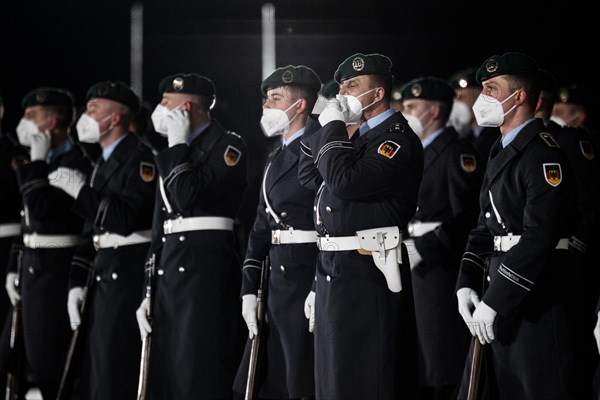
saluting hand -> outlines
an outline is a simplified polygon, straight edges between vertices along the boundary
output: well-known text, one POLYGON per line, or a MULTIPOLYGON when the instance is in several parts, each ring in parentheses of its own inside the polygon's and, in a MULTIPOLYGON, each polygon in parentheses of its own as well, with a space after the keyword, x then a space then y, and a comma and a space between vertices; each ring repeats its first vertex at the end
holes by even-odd
POLYGON ((190 134, 190 122, 189 113, 182 109, 174 109, 165 116, 167 128, 168 147, 172 147, 178 144, 186 144, 190 134))
POLYGON ((30 156, 31 161, 38 161, 40 160, 45 161, 48 155, 50 148, 51 140, 50 133, 38 132, 30 136, 31 143, 30 156))

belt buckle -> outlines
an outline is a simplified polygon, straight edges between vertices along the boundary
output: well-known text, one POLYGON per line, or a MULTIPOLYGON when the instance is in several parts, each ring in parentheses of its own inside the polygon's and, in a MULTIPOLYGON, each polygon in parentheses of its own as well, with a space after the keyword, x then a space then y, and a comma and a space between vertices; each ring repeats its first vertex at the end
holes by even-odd
POLYGON ((99 235, 93 235, 93 244, 96 251, 99 250, 100 246, 100 239, 99 235))
POLYGON ((279 230, 273 230, 272 233, 271 243, 274 244, 280 244, 280 239, 281 231, 279 230))
POLYGON ((164 220, 163 226, 164 234, 171 234, 172 232, 173 225, 173 221, 170 219, 165 221, 164 220))

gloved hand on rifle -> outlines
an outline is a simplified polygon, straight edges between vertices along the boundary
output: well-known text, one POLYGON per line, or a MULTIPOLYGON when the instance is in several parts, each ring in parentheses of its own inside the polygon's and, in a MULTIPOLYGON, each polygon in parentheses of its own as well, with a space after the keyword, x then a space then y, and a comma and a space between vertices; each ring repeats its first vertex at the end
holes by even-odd
POLYGON ((478 294, 474 290, 470 288, 465 287, 458 290, 456 294, 458 301, 458 310, 470 331, 473 336, 476 336, 475 326, 473 322, 473 317, 472 310, 479 305, 480 301, 478 294))
POLYGON ((598 312, 598 319, 595 327, 593 332, 595 338, 599 353, 600 353, 600 312, 598 312))
POLYGON ((247 294, 242 296, 242 315, 247 325, 249 333, 249 339, 253 339, 254 335, 258 335, 257 314, 258 305, 257 304, 257 296, 253 294, 247 294))
POLYGON ((495 339, 493 328, 493 323, 496 316, 497 312, 491 308, 482 300, 476 307, 475 311, 473 314, 473 321, 477 337, 478 337, 481 344, 490 343, 495 339))
POLYGON ((21 297, 18 291, 17 287, 16 282, 18 278, 18 274, 15 272, 8 272, 6 278, 5 287, 11 303, 14 306, 20 301, 21 297))
POLYGON ((136 318, 138 323, 140 334, 142 340, 149 335, 152 331, 151 325, 147 317, 149 312, 150 304, 150 298, 144 298, 141 303, 140 306, 136 311, 136 318))
POLYGON ((81 318, 80 314, 81 310, 81 306, 86 296, 87 288, 78 287, 74 287, 69 291, 68 296, 67 309, 71 325, 73 331, 77 330, 81 323, 81 318))
POLYGON ((417 265, 421 263, 422 259, 422 258, 416 247, 415 242, 414 244, 414 239, 410 238, 403 241, 407 249, 409 260, 411 270, 413 270, 417 265))
POLYGON ((304 310, 305 316, 309 321, 309 332, 313 332, 315 323, 315 299, 316 293, 313 291, 311 291, 305 300, 304 306, 304 310))

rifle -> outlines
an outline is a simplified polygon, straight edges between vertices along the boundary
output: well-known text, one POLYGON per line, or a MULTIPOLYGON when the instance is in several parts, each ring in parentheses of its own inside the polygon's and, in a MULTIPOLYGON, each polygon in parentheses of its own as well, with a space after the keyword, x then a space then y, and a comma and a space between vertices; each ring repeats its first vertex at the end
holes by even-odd
MULTIPOLYGON (((151 346, 151 334, 148 334, 143 340, 142 345, 139 376, 138 383, 137 400, 145 400, 147 393, 147 385, 148 377, 149 361, 151 346)), ((146 316, 150 323, 152 318, 152 289, 156 257, 154 252, 146 263, 146 267, 145 271, 147 275, 146 284, 145 298, 148 299, 149 304, 146 312, 146 316)))
POLYGON ((87 292, 82 301, 80 308, 80 314, 83 322, 73 331, 66 358, 62 376, 56 398, 56 400, 62 400, 64 395, 65 389, 69 380, 71 368, 79 340, 80 332, 81 332, 84 318, 84 314, 88 297, 91 296, 91 287, 93 280, 93 268, 91 264, 86 279, 86 284, 87 292))
MULTIPOLYGON (((481 367, 483 355, 483 346, 480 342, 477 336, 472 338, 471 352, 472 350, 471 359, 471 366, 467 396, 467 400, 477 400, 479 389, 481 367)), ((481 296, 482 300, 485 292, 486 287, 487 267, 483 274, 482 292, 481 296)))
POLYGON ((244 400, 252 400, 255 393, 255 384, 259 353, 262 330, 265 318, 266 310, 266 297, 268 285, 268 272, 270 264, 268 254, 262 264, 260 283, 257 295, 257 327, 258 333, 252 339, 252 343, 250 355, 247 382, 245 396, 244 400))
MULTIPOLYGON (((19 386, 21 375, 21 343, 22 339, 21 324, 21 305, 19 300, 13 307, 12 310, 10 337, 10 352, 12 360, 12 368, 8 368, 7 373, 7 378, 5 396, 5 400, 17 400, 19 397, 19 386)), ((15 286, 18 291, 20 284, 21 271, 22 263, 23 249, 19 249, 17 255, 17 277, 15 281, 15 286)))

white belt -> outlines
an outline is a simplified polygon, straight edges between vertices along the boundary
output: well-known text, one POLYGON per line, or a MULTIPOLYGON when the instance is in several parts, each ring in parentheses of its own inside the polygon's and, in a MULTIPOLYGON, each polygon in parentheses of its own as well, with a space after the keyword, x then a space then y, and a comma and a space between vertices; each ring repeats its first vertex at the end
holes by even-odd
POLYGON ((424 235, 432 231, 440 225, 441 225, 441 222, 423 222, 417 221, 413 223, 409 223, 407 228, 408 232, 411 237, 419 237, 424 235))
MULTIPOLYGON (((507 252, 519 242, 521 238, 521 235, 510 235, 508 236, 494 236, 494 251, 507 252)), ((558 249, 568 249, 569 238, 561 238, 555 248, 558 249)))
POLYGON ((10 237, 19 236, 21 232, 21 227, 20 223, 7 223, 5 224, 0 224, 0 238, 5 238, 10 237))
POLYGON ((317 244, 318 248, 322 251, 338 251, 357 250, 362 248, 359 241, 357 236, 331 237, 326 236, 324 237, 317 237, 317 244))
POLYGON ((80 237, 76 235, 53 235, 32 233, 30 234, 23 234, 23 242, 25 247, 33 249, 46 248, 69 248, 78 246, 82 241, 80 237))
POLYGON ((312 243, 316 243, 317 239, 317 231, 311 231, 297 230, 292 229, 288 230, 272 230, 271 244, 289 244, 312 243))
POLYGON ((191 217, 187 218, 178 218, 165 221, 163 225, 164 234, 169 234, 189 231, 206 230, 224 230, 233 231, 234 225, 234 220, 230 218, 220 217, 191 217))
POLYGON ((147 243, 151 241, 151 230, 144 230, 142 231, 138 231, 126 236, 124 236, 112 233, 105 233, 98 235, 93 235, 93 242, 96 249, 105 248, 113 248, 115 249, 121 246, 131 245, 143 243, 147 243))

